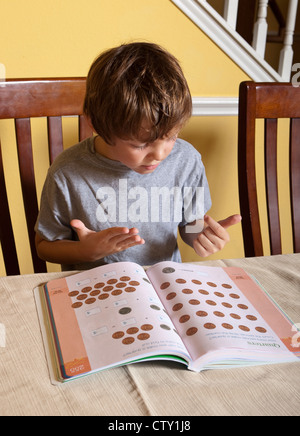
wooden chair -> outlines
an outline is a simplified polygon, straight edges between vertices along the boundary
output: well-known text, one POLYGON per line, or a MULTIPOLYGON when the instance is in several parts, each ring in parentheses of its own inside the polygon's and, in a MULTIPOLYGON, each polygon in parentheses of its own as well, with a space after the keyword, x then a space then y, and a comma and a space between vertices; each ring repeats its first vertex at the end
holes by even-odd
POLYGON ((295 87, 290 83, 265 83, 243 82, 240 86, 239 96, 238 155, 239 194, 242 219, 242 225, 245 253, 246 257, 264 255, 257 195, 256 168, 255 153, 256 119, 265 119, 264 145, 265 161, 265 183, 267 206, 270 247, 271 255, 282 253, 282 248, 278 194, 277 159, 277 144, 278 118, 290 118, 289 143, 286 144, 286 151, 289 155, 289 179, 285 182, 290 185, 290 197, 293 240, 293 251, 299 253, 300 249, 300 87, 295 87))
MULTIPOLYGON (((34 227, 38 213, 38 206, 33 161, 31 130, 31 118, 40 117, 47 117, 49 161, 50 165, 55 158, 63 149, 62 116, 71 116, 78 115, 79 121, 79 141, 92 135, 92 130, 88 125, 82 113, 86 82, 85 78, 71 78, 69 79, 14 79, 0 82, 0 119, 14 119, 21 182, 24 206, 33 264, 35 272, 46 272, 46 263, 38 258, 36 253, 34 227)), ((7 275, 14 275, 20 273, 18 260, 6 189, 0 142, 0 194, 1 202, 0 225, 0 237, 5 267, 7 275)))

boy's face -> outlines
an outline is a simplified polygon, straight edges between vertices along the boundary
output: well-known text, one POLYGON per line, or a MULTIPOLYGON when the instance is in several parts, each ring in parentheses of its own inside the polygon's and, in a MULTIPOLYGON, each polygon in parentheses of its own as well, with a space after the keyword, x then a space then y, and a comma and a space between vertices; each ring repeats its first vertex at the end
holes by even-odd
POLYGON ((148 174, 153 172, 159 165, 171 152, 177 138, 178 132, 170 134, 172 135, 165 138, 158 139, 150 143, 144 142, 140 142, 137 140, 114 139, 114 145, 108 145, 99 137, 96 138, 95 144, 95 148, 97 152, 110 159, 118 161, 122 163, 134 171, 140 174, 148 174))

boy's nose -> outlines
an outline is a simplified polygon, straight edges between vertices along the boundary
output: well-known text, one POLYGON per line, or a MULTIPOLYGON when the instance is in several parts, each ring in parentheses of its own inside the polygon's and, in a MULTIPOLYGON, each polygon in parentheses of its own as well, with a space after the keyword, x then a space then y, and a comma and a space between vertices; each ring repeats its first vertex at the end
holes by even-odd
POLYGON ((158 145, 154 145, 153 150, 152 148, 150 155, 151 153, 151 158, 156 161, 161 161, 165 158, 167 153, 166 152, 164 144, 156 144, 158 145))

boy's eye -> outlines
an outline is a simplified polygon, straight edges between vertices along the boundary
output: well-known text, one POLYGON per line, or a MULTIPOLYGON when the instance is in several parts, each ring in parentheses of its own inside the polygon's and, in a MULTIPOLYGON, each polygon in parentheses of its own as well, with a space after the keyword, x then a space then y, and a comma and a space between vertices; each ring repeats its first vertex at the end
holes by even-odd
POLYGON ((145 144, 141 146, 132 145, 132 147, 136 150, 141 150, 145 149, 148 145, 149 144, 145 144))

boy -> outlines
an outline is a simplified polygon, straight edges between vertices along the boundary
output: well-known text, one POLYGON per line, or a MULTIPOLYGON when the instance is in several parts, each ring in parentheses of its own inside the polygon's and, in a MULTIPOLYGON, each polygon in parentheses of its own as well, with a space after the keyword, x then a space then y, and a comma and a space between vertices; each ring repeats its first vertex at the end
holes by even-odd
POLYGON ((61 263, 64 269, 86 269, 103 264, 118 261, 135 261, 145 266, 164 260, 181 261, 177 243, 177 229, 185 242, 193 246, 197 254, 203 257, 222 249, 229 239, 226 228, 240 221, 237 214, 219 223, 204 215, 211 206, 210 194, 200 154, 189 144, 177 138, 180 129, 191 116, 192 105, 189 88, 177 60, 170 54, 155 44, 145 43, 132 43, 108 50, 99 56, 92 65, 88 75, 84 111, 97 135, 66 150, 59 156, 49 170, 42 194, 40 212, 36 226, 36 246, 39 257, 50 262, 61 263))

